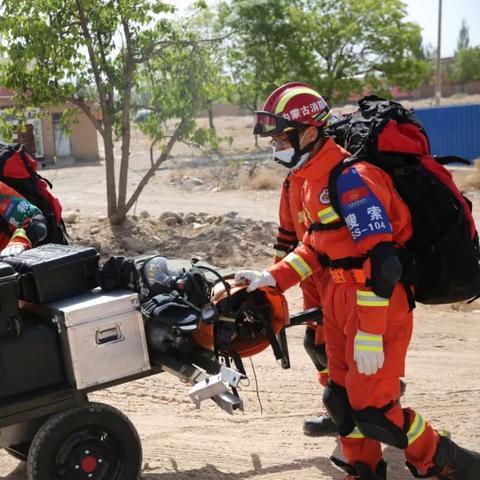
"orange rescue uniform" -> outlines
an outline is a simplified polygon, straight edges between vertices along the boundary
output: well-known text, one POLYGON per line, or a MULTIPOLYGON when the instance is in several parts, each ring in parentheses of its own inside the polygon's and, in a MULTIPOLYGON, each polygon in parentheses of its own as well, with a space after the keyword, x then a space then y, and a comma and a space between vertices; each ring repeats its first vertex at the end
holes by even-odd
MULTIPOLYGON (((407 460, 423 473, 433 465, 433 458, 439 439, 437 432, 417 413, 410 409, 402 409, 399 402, 399 377, 404 376, 405 358, 412 334, 413 320, 404 285, 397 283, 390 299, 377 296, 365 283, 370 277, 370 261, 367 257, 362 268, 350 270, 330 269, 331 277, 326 288, 321 292, 330 380, 346 389, 351 406, 355 412, 368 408, 381 409, 386 419, 404 431, 408 442, 405 452, 407 460), (373 375, 359 374, 353 355, 356 330, 383 336, 384 366, 373 375)), ((280 262, 269 268, 277 283, 277 287, 282 291, 307 278, 320 267, 319 254, 326 255, 332 260, 366 257, 371 249, 382 242, 394 242, 402 247, 412 234, 411 218, 408 208, 395 190, 388 174, 368 163, 360 162, 345 170, 337 180, 338 194, 344 220, 346 224, 337 229, 313 231, 304 235, 303 242, 280 262)), ((311 222, 326 225, 341 220, 329 202, 328 187, 330 171, 350 155, 328 138, 320 151, 301 170, 306 180, 302 188, 302 204, 308 226, 311 222)), ((346 461, 352 465, 359 461, 365 462, 374 472, 382 456, 380 441, 364 437, 359 428, 340 438, 346 461)))
MULTIPOLYGON (((274 263, 277 263, 296 247, 305 235, 307 228, 302 203, 302 189, 305 179, 301 169, 292 169, 283 182, 279 207, 279 226, 275 247, 274 263)), ((321 291, 326 288, 330 278, 329 272, 320 267, 310 276, 300 283, 303 296, 303 309, 321 308, 321 291)), ((315 331, 315 346, 321 346, 325 344, 324 331, 324 326, 312 323, 307 326, 315 331)), ((328 369, 326 365, 317 373, 319 382, 325 386, 328 380, 328 369)))

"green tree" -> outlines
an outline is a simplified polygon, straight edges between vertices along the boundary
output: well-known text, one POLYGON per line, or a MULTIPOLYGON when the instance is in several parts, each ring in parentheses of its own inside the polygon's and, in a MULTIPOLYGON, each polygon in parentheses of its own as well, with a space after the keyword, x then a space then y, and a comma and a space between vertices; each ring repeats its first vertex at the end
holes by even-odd
POLYGON ((235 32, 226 42, 228 68, 233 84, 232 97, 235 102, 251 111, 257 110, 260 102, 273 87, 284 82, 293 77, 290 65, 295 54, 294 45, 288 41, 292 37, 293 31, 289 16, 289 7, 291 3, 296 4, 298 0, 233 0, 221 2, 219 8, 219 26, 235 32))
POLYGON ((463 19, 457 42, 457 51, 459 51, 465 49, 469 47, 470 40, 469 39, 469 29, 465 19, 463 19))
POLYGON ((406 21, 406 5, 400 0, 292 0, 288 1, 278 0, 231 0, 223 4, 224 19, 236 32, 230 57, 230 66, 238 83, 242 104, 258 107, 258 100, 275 85, 291 80, 305 81, 315 86, 330 100, 343 100, 354 92, 360 92, 365 88, 386 92, 393 85, 408 89, 416 88, 428 73, 428 64, 420 55, 421 38, 419 25, 406 21))
POLYGON ((466 83, 470 81, 480 81, 480 45, 475 47, 465 48, 457 51, 452 76, 454 81, 460 83, 466 83))
POLYGON ((201 109, 204 90, 208 81, 201 72, 202 52, 198 38, 184 37, 172 19, 173 7, 167 2, 156 0, 9 0, 3 0, 0 20, 0 35, 3 39, 1 50, 9 60, 0 66, 0 84, 14 91, 21 106, 48 107, 63 101, 85 112, 100 134, 104 142, 108 216, 112 222, 121 222, 161 163, 166 160, 176 141, 191 140, 205 143, 209 141, 209 134, 198 130, 193 119, 196 112, 201 109), (127 191, 131 133, 132 94, 150 89, 148 108, 154 113, 142 127, 162 146, 161 152, 129 197, 127 191), (117 137, 121 140, 121 158, 117 166, 114 151, 114 141, 117 137))
POLYGON ((391 86, 399 86, 405 89, 413 89, 424 79, 428 69, 427 63, 422 59, 420 27, 415 23, 406 21, 406 5, 400 0, 385 0, 381 2, 374 0, 303 0, 301 10, 292 6, 291 17, 303 57, 298 57, 302 62, 296 66, 299 74, 304 73, 328 97, 334 100, 344 100, 353 92, 362 92, 365 88, 386 93, 391 86))

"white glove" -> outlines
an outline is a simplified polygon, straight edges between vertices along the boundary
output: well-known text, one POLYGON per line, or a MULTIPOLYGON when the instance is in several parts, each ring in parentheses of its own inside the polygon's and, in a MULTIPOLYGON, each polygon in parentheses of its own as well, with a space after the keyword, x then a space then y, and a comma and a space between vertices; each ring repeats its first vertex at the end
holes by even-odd
POLYGON ((276 285, 276 281, 274 277, 267 271, 263 271, 261 272, 253 270, 237 271, 234 278, 236 284, 244 283, 245 281, 250 284, 247 288, 247 292, 251 292, 259 288, 266 287, 266 286, 275 287, 276 285))
POLYGON ((13 243, 9 245, 8 245, 0 252, 0 256, 3 257, 14 256, 18 255, 24 251, 26 250, 26 246, 19 243, 13 243))
POLYGON ((381 335, 366 333, 358 330, 354 340, 354 359, 356 362, 359 373, 370 375, 375 374, 380 369, 381 369, 384 363, 383 336, 381 335))

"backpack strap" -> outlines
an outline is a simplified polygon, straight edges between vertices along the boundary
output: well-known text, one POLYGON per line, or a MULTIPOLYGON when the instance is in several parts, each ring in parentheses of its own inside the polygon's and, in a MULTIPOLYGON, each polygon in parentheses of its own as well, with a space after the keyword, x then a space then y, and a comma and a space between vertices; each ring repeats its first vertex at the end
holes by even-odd
POLYGON ((449 156, 435 156, 433 157, 438 164, 445 165, 452 163, 461 163, 467 165, 471 165, 471 162, 461 157, 452 155, 447 155, 449 156))
POLYGON ((310 224, 309 228, 308 229, 308 233, 310 234, 315 231, 329 231, 336 230, 344 226, 345 222, 342 217, 341 220, 328 224, 314 223, 310 224))
POLYGON ((337 269, 339 268, 347 270, 359 269, 363 268, 363 265, 367 258, 367 256, 357 257, 346 257, 338 259, 331 259, 328 255, 324 254, 318 254, 318 258, 320 265, 324 268, 328 268, 337 269))

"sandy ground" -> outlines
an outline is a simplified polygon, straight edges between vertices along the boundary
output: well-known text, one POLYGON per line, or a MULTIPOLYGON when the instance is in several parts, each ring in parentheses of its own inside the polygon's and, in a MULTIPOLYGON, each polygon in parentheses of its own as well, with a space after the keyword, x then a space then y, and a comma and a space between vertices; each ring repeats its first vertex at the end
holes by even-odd
MULTIPOLYGON (((131 418, 140 433, 144 451, 143 478, 151 480, 227 479, 236 480, 255 478, 265 480, 307 479, 328 480, 342 479, 344 475, 330 464, 328 457, 339 450, 335 439, 314 439, 302 436, 302 420, 321 412, 321 390, 316 382, 313 369, 302 347, 303 328, 297 327, 289 331, 292 368, 284 371, 277 365, 270 350, 253 358, 263 412, 258 403, 251 363, 245 362, 251 383, 241 387, 241 395, 245 403, 245 412, 229 416, 212 403, 196 410, 186 395, 188 387, 166 373, 94 394, 92 398, 118 407, 131 418)), ((480 356, 477 351, 480 340, 480 309, 467 312, 455 310, 449 306, 435 307, 418 306, 416 313, 416 327, 408 359, 407 378, 408 385, 404 403, 417 409, 438 428, 449 430, 456 441, 470 448, 480 450, 480 356)), ((141 198, 137 210, 146 210, 154 216, 166 211, 202 211, 218 214, 234 210, 246 217, 275 221, 278 190, 259 191, 241 190, 215 192, 166 186, 165 182, 173 167, 160 173, 141 198)), ((99 214, 104 215, 103 165, 52 170, 44 173, 54 182, 56 192, 62 199, 67 209, 80 209, 82 215, 92 215, 92 223, 96 223, 99 214)), ((402 453, 386 447, 385 457, 389 463, 389 480, 405 480, 413 477, 404 469, 402 453)), ((0 451, 0 478, 7 480, 25 480, 24 466, 0 451)), ((295 289, 288 296, 292 312, 301 309, 299 290, 295 289)), ((477 208, 479 203, 476 192, 471 192, 477 208)), ((140 161, 131 168, 142 168, 140 161)))

